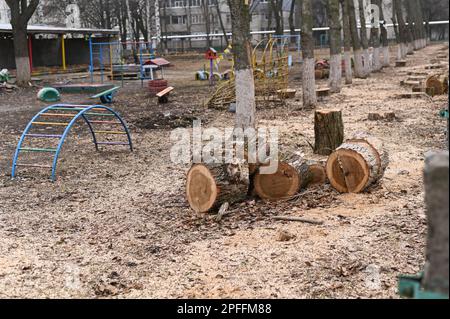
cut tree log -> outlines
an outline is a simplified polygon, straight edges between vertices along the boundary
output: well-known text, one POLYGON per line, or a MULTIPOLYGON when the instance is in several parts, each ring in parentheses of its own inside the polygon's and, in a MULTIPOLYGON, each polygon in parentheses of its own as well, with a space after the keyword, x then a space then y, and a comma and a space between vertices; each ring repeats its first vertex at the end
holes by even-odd
POLYGON ((299 171, 300 167, 295 167, 285 162, 278 162, 278 171, 274 174, 262 174, 258 171, 254 178, 254 188, 257 195, 262 199, 269 201, 277 201, 292 198, 300 189, 301 183, 299 171))
POLYGON ((430 96, 423 92, 405 92, 407 93, 403 93, 397 94, 397 98, 404 99, 424 98, 430 98, 428 97, 430 96))
POLYGON ((407 63, 407 61, 405 60, 397 60, 395 64, 395 67, 405 67, 407 63))
POLYGON ((426 83, 426 87, 429 88, 434 88, 434 94, 436 95, 440 95, 448 93, 448 77, 443 76, 439 75, 434 75, 427 78, 426 83))
POLYGON ((425 65, 425 69, 429 70, 438 69, 442 69, 444 66, 440 64, 434 64, 426 66, 425 65))
POLYGON ((372 185, 376 183, 382 178, 389 163, 389 157, 381 141, 365 133, 357 133, 353 138, 347 141, 341 146, 329 157, 326 168, 328 178, 332 186, 338 191, 342 193, 358 193, 362 192, 372 185))
POLYGON ((420 81, 416 81, 402 80, 400 83, 400 85, 405 86, 416 87, 421 85, 421 82, 420 81))
POLYGON ((412 92, 416 92, 414 93, 421 92, 425 92, 425 88, 423 87, 417 86, 419 87, 414 87, 412 88, 412 92))
POLYGON ((211 210, 220 208, 226 201, 230 204, 242 201, 247 197, 249 186, 249 168, 247 162, 238 162, 235 164, 196 164, 192 166, 187 175, 186 190, 187 199, 192 209, 198 213, 205 213, 211 210))
POLYGON ((372 112, 368 114, 368 120, 371 121, 378 121, 383 120, 384 117, 381 114, 372 112))
POLYGON ((427 72, 417 71, 410 71, 406 73, 408 74, 406 75, 418 76, 422 76, 426 78, 427 75, 428 77, 428 73, 427 72))
POLYGON ((319 161, 307 160, 296 154, 288 156, 281 155, 282 160, 279 161, 278 169, 275 174, 262 174, 258 171, 253 180, 254 190, 259 197, 265 200, 272 201, 285 200, 293 197, 302 189, 312 186, 326 183, 327 178, 326 177, 325 165, 319 161))
POLYGON ((319 185, 323 185, 327 182, 327 178, 326 173, 325 164, 318 161, 310 160, 306 160, 299 166, 300 182, 300 189, 305 189, 311 186, 319 185))
POLYGON ((390 122, 396 120, 397 118, 396 114, 394 113, 396 112, 388 112, 384 113, 384 118, 385 120, 390 122))
POLYGON ((329 155, 338 147, 343 143, 344 137, 344 127, 342 118, 342 114, 341 110, 319 110, 315 112, 315 153, 321 155, 329 155))
POLYGON ((428 87, 426 88, 425 89, 425 93, 429 96, 433 97, 435 96, 434 92, 434 88, 432 87, 428 87))

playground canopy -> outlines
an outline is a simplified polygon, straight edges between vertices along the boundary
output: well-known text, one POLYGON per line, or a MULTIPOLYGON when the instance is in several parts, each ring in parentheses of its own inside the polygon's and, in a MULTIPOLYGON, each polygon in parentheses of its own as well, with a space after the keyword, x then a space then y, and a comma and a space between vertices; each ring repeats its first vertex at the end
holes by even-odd
MULTIPOLYGON (((31 69, 34 66, 62 66, 62 70, 66 70, 68 64, 89 64, 89 45, 80 35, 85 37, 116 38, 119 36, 119 31, 111 29, 79 28, 72 28, 44 25, 28 25, 27 30, 30 61, 31 69), (57 38, 45 39, 40 39, 35 35, 52 35, 57 38), (72 37, 77 34, 79 38, 72 37)), ((12 28, 11 24, 0 24, 0 47, 2 47, 0 54, 0 66, 4 68, 15 68, 14 53, 12 42, 12 28)))
MULTIPOLYGON (((88 35, 92 34, 111 35, 119 35, 119 30, 106 29, 84 28, 70 28, 54 26, 40 25, 28 25, 27 30, 27 34, 81 34, 88 35)), ((12 28, 11 24, 0 24, 0 33, 12 33, 12 28)))

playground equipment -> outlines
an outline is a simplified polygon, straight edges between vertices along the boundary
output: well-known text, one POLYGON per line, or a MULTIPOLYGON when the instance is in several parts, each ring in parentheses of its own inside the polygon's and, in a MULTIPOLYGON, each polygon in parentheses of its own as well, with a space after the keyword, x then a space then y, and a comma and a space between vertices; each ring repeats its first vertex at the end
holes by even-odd
POLYGON ((290 68, 294 62, 302 63, 301 42, 301 37, 298 33, 298 35, 270 35, 270 37, 276 41, 276 46, 281 50, 287 50, 286 54, 288 55, 288 64, 290 68), (296 56, 294 58, 294 52, 296 56))
POLYGON ((10 75, 8 70, 6 69, 2 69, 0 72, 0 83, 4 82, 8 82, 9 78, 10 80, 10 75))
MULTIPOLYGON (((210 64, 210 70, 209 75, 214 74, 214 61, 218 59, 218 55, 217 51, 213 48, 209 48, 205 54, 205 59, 209 60, 210 64)), ((215 82, 214 76, 209 76, 209 81, 211 86, 213 86, 215 82)))
MULTIPOLYGON (((261 41, 253 48, 252 61, 254 73, 255 85, 255 93, 258 103, 280 102, 284 101, 285 95, 277 93, 288 89, 288 73, 289 73, 287 48, 281 44, 286 42, 281 42, 272 37, 261 41)), ((206 103, 207 107, 221 109, 228 106, 232 103, 236 102, 235 91, 235 83, 234 74, 230 73, 230 80, 222 82, 218 87, 216 91, 206 103)))
POLYGON ((89 41, 90 51, 90 65, 89 69, 92 84, 94 81, 94 72, 96 68, 100 70, 101 83, 104 83, 105 72, 109 69, 109 76, 111 80, 118 79, 122 79, 122 87, 124 78, 133 78, 141 80, 143 87, 143 80, 153 80, 153 72, 152 67, 148 65, 148 62, 155 57, 155 51, 152 42, 146 42, 142 41, 138 42, 122 42, 118 41, 112 42, 95 42, 91 37, 89 41), (130 46, 135 64, 128 64, 125 52, 130 46))
POLYGON ((171 91, 172 92, 174 89, 174 87, 167 87, 167 88, 156 94, 156 95, 158 98, 159 105, 160 104, 164 104, 169 102, 168 97, 171 91))
POLYGON ((26 167, 51 169, 51 180, 56 181, 56 172, 58 160, 62 147, 71 129, 76 123, 78 119, 82 118, 87 125, 91 133, 97 152, 100 145, 107 146, 113 146, 122 145, 129 146, 131 151, 133 151, 133 147, 130 133, 126 124, 119 114, 112 109, 102 105, 79 105, 57 104, 48 107, 42 110, 33 117, 26 127, 20 139, 14 156, 11 175, 14 180, 18 167, 26 167), (26 164, 18 163, 19 157, 23 153, 48 153, 53 155, 52 165, 26 164), (98 135, 111 136, 126 136, 126 141, 115 141, 105 138, 106 141, 98 141, 98 135), (120 126, 124 130, 118 131, 103 129, 104 125, 113 126, 120 126), (70 119, 66 122, 54 121, 49 121, 46 119, 70 119), (118 121, 109 121, 101 120, 105 118, 114 118, 118 121), (40 147, 24 146, 26 142, 27 145, 34 144, 38 144, 40 147), (94 128, 95 124, 103 128, 98 129, 94 128), (50 148, 47 143, 52 143, 50 148), (63 128, 62 132, 57 128, 63 128))
POLYGON ((48 87, 40 90, 37 95, 38 99, 44 102, 55 102, 59 101, 61 97, 59 91, 54 88, 48 88, 48 87))
POLYGON ((113 102, 114 95, 116 94, 120 87, 115 87, 99 93, 91 97, 91 99, 101 98, 100 99, 100 100, 102 103, 109 104, 113 102))

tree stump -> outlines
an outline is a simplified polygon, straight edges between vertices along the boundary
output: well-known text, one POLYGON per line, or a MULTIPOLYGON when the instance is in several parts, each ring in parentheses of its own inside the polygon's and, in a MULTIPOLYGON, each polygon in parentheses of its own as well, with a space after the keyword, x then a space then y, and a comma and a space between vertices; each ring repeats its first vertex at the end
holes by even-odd
POLYGON ((330 89, 328 88, 321 88, 316 90, 317 97, 322 98, 330 95, 330 89))
POLYGON ((372 137, 365 133, 359 133, 338 148, 329 158, 327 162, 326 169, 328 178, 332 186, 338 191, 342 193, 358 193, 363 191, 380 180, 384 175, 384 173, 389 163, 389 157, 381 141, 372 137))
POLYGON ((344 139, 344 127, 342 117, 342 112, 339 110, 321 110, 315 112, 315 153, 321 155, 330 155, 335 149, 341 145, 344 139))
POLYGON ((243 162, 233 164, 196 164, 192 166, 187 175, 186 190, 187 199, 192 209, 198 213, 205 213, 214 209, 218 209, 223 204, 227 202, 231 204, 244 200, 247 196, 249 185, 249 168, 247 163, 243 162))

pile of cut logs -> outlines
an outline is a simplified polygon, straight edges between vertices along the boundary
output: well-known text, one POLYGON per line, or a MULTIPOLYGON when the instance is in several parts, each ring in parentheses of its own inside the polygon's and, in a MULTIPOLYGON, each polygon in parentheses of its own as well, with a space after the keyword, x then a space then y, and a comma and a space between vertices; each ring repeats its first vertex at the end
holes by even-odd
POLYGON ((365 133, 356 133, 351 138, 344 142, 344 128, 341 110, 323 110, 315 112, 315 154, 330 156, 327 161, 319 161, 307 160, 298 154, 280 155, 276 174, 262 174, 261 169, 264 165, 249 164, 245 161, 236 160, 234 164, 196 164, 192 166, 187 175, 186 191, 188 203, 195 212, 203 213, 220 208, 225 203, 231 204, 245 200, 249 196, 256 195, 262 199, 268 201, 288 200, 294 197, 302 190, 315 185, 322 185, 329 182, 333 188, 342 193, 360 193, 377 183, 383 176, 389 162, 389 156, 381 141, 365 133))

